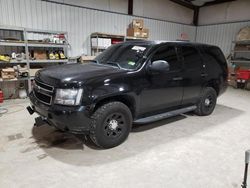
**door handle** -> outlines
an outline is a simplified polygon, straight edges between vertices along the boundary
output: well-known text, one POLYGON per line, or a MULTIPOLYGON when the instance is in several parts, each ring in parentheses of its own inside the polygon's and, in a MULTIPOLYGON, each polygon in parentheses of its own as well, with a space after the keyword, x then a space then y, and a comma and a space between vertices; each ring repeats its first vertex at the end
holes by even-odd
POLYGON ((201 77, 205 77, 209 75, 205 73, 203 73, 202 72, 201 77))
POLYGON ((173 78, 173 81, 178 81, 183 80, 183 77, 177 77, 173 78))

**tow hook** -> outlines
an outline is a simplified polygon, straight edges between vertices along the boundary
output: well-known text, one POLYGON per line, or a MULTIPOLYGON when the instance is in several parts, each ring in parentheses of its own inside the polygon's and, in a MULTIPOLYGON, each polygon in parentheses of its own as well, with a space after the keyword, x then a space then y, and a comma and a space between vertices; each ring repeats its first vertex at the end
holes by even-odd
POLYGON ((40 117, 36 117, 35 120, 34 126, 37 127, 41 126, 45 124, 46 124, 47 118, 46 117, 38 116, 40 117))
POLYGON ((32 107, 29 106, 27 107, 26 108, 30 115, 31 115, 35 112, 32 107))

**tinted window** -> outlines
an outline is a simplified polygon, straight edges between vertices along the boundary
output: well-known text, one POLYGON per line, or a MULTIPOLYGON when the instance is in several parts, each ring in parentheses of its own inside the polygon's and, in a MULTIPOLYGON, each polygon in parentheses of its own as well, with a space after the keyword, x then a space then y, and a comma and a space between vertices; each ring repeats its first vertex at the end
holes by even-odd
POLYGON ((208 56, 209 54, 210 58, 214 58, 213 59, 221 64, 225 64, 226 63, 225 58, 223 54, 219 48, 215 47, 209 47, 205 48, 205 50, 208 56))
POLYGON ((185 64, 185 68, 188 69, 196 69, 201 67, 202 65, 202 61, 200 57, 200 55, 196 48, 189 46, 183 46, 182 49, 182 53, 184 60, 185 64))
POLYGON ((158 60, 164 60, 168 62, 170 66, 170 71, 174 71, 179 70, 181 69, 181 65, 180 61, 179 61, 177 56, 176 49, 175 47, 168 46, 166 47, 162 47, 158 49, 158 50, 153 56, 151 60, 151 62, 158 60))
POLYGON ((216 70, 220 70, 219 67, 220 65, 223 70, 224 76, 225 79, 227 76, 227 63, 223 53, 222 52, 218 47, 213 47, 214 46, 210 47, 205 47, 204 50, 204 58, 206 62, 206 66, 211 72, 216 73, 215 69, 216 70))
POLYGON ((107 49, 102 53, 95 58, 96 61, 101 64, 104 64, 113 66, 117 66, 121 68, 134 70, 138 68, 142 63, 143 57, 146 53, 147 51, 150 47, 150 45, 143 45, 137 44, 139 45, 123 44, 115 44, 117 45, 113 45, 107 49))

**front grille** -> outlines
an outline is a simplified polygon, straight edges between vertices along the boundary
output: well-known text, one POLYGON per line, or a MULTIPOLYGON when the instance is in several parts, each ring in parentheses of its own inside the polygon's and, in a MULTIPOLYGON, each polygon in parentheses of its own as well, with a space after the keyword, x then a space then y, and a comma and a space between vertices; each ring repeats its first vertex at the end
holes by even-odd
POLYGON ((54 87, 49 85, 36 80, 35 79, 35 84, 40 87, 44 90, 51 92, 53 92, 54 88, 54 87))
POLYGON ((38 92, 34 90, 34 94, 35 96, 40 102, 50 105, 52 100, 52 96, 49 96, 38 92))
POLYGON ((33 88, 35 97, 41 102, 48 105, 51 105, 53 96, 54 87, 39 81, 35 80, 34 86, 33 88))

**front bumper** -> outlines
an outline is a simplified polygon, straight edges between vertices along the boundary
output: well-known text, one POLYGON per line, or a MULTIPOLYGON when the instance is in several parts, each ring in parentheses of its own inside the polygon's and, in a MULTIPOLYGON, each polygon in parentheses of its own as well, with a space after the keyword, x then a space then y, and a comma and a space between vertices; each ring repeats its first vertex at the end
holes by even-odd
POLYGON ((31 92, 29 98, 30 96, 31 108, 32 110, 37 113, 41 116, 43 121, 44 121, 50 125, 55 127, 63 131, 79 134, 88 134, 90 131, 90 127, 91 119, 86 106, 77 106, 72 107, 59 105, 53 105, 49 106, 42 103, 34 96, 33 92, 31 92))

